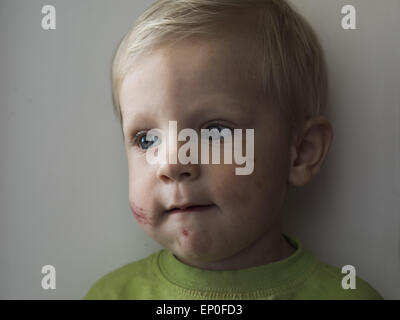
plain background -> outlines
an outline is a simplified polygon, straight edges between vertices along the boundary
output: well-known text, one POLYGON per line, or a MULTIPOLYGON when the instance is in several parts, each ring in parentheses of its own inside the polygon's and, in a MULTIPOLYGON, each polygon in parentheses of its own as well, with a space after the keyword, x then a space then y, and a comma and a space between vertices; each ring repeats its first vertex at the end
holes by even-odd
MULTIPOLYGON (((0 0, 0 299, 80 299, 101 276, 125 264, 145 257, 161 248, 140 229, 129 208, 128 195, 128 170, 119 125, 112 111, 109 75, 112 55, 119 41, 139 15, 153 1, 147 0, 94 0, 78 1, 0 0), (41 7, 48 4, 55 5, 57 29, 46 31, 41 28, 41 7), (43 290, 41 268, 48 263, 56 268, 56 290, 43 290)), ((291 190, 287 207, 285 231, 297 237, 322 260, 338 267, 350 264, 356 268, 357 275, 366 280, 387 299, 400 299, 400 61, 400 2, 396 0, 375 1, 371 0, 295 0, 295 6, 310 22, 319 36, 327 57, 330 81, 329 115, 334 128, 334 141, 326 162, 319 174, 309 185, 291 190), (348 4, 355 5, 357 12, 357 30, 343 30, 341 26, 341 7, 348 4)))

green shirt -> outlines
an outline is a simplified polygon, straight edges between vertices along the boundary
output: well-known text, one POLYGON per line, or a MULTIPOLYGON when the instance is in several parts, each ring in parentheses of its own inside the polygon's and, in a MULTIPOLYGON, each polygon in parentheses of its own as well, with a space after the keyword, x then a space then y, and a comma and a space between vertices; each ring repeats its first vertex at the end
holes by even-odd
POLYGON ((177 259, 170 250, 164 249, 158 251, 142 259, 123 266, 107 274, 98 280, 87 293, 83 299, 146 299, 153 300, 172 299, 176 300, 213 299, 283 299, 287 300, 298 299, 341 299, 365 299, 382 300, 382 297, 370 284, 356 276, 356 289, 342 289, 342 280, 347 274, 342 274, 339 268, 329 265, 317 259, 310 251, 306 250, 296 238, 283 235, 296 250, 292 255, 284 259, 267 264, 244 269, 220 271, 202 269, 184 264, 177 259))

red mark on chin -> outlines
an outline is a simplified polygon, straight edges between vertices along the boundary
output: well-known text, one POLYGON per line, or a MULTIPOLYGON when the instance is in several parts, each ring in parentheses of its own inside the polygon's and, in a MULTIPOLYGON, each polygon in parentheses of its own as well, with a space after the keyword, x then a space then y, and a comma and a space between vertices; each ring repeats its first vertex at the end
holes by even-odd
POLYGON ((183 234, 184 236, 188 236, 189 232, 185 229, 183 229, 183 234))
POLYGON ((136 219, 139 223, 144 224, 152 225, 152 218, 146 216, 145 210, 142 208, 132 203, 131 206, 131 210, 133 213, 136 219))

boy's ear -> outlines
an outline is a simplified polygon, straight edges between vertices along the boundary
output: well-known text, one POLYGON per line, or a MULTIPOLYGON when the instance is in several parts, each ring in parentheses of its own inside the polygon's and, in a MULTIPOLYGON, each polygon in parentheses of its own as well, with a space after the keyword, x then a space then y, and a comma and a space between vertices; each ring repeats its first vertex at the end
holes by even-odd
POLYGON ((310 182, 312 178, 320 169, 330 148, 333 137, 333 130, 329 121, 324 116, 318 116, 307 121, 304 125, 302 129, 297 132, 291 142, 291 157, 288 177, 288 181, 291 185, 298 186, 302 186, 310 182))

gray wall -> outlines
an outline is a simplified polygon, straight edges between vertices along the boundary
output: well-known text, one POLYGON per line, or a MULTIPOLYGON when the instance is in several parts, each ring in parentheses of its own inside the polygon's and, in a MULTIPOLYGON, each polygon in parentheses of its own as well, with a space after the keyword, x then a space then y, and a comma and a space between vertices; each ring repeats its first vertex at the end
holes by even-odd
MULTIPOLYGON (((113 50, 134 19, 153 1, 109 0, 64 1, 0 0, 0 299, 80 299, 94 282, 106 273, 129 262, 145 257, 161 247, 140 230, 130 211, 128 200, 128 172, 119 126, 113 114, 110 94, 109 71, 113 50), (41 7, 48 4, 55 5, 57 12, 57 30, 45 31, 41 28, 41 7), (56 266, 56 290, 43 290, 41 286, 41 267, 48 264, 56 266)), ((357 275, 367 280, 387 299, 400 299, 400 95, 400 0, 370 0, 297 0, 292 1, 315 28, 326 51, 330 77, 330 117, 335 130, 332 149, 322 170, 311 184, 290 191, 286 214, 285 231, 296 236, 321 259, 339 267, 348 264, 356 266, 357 275), (357 8, 357 30, 342 30, 341 25, 341 7, 348 3, 357 8)))

